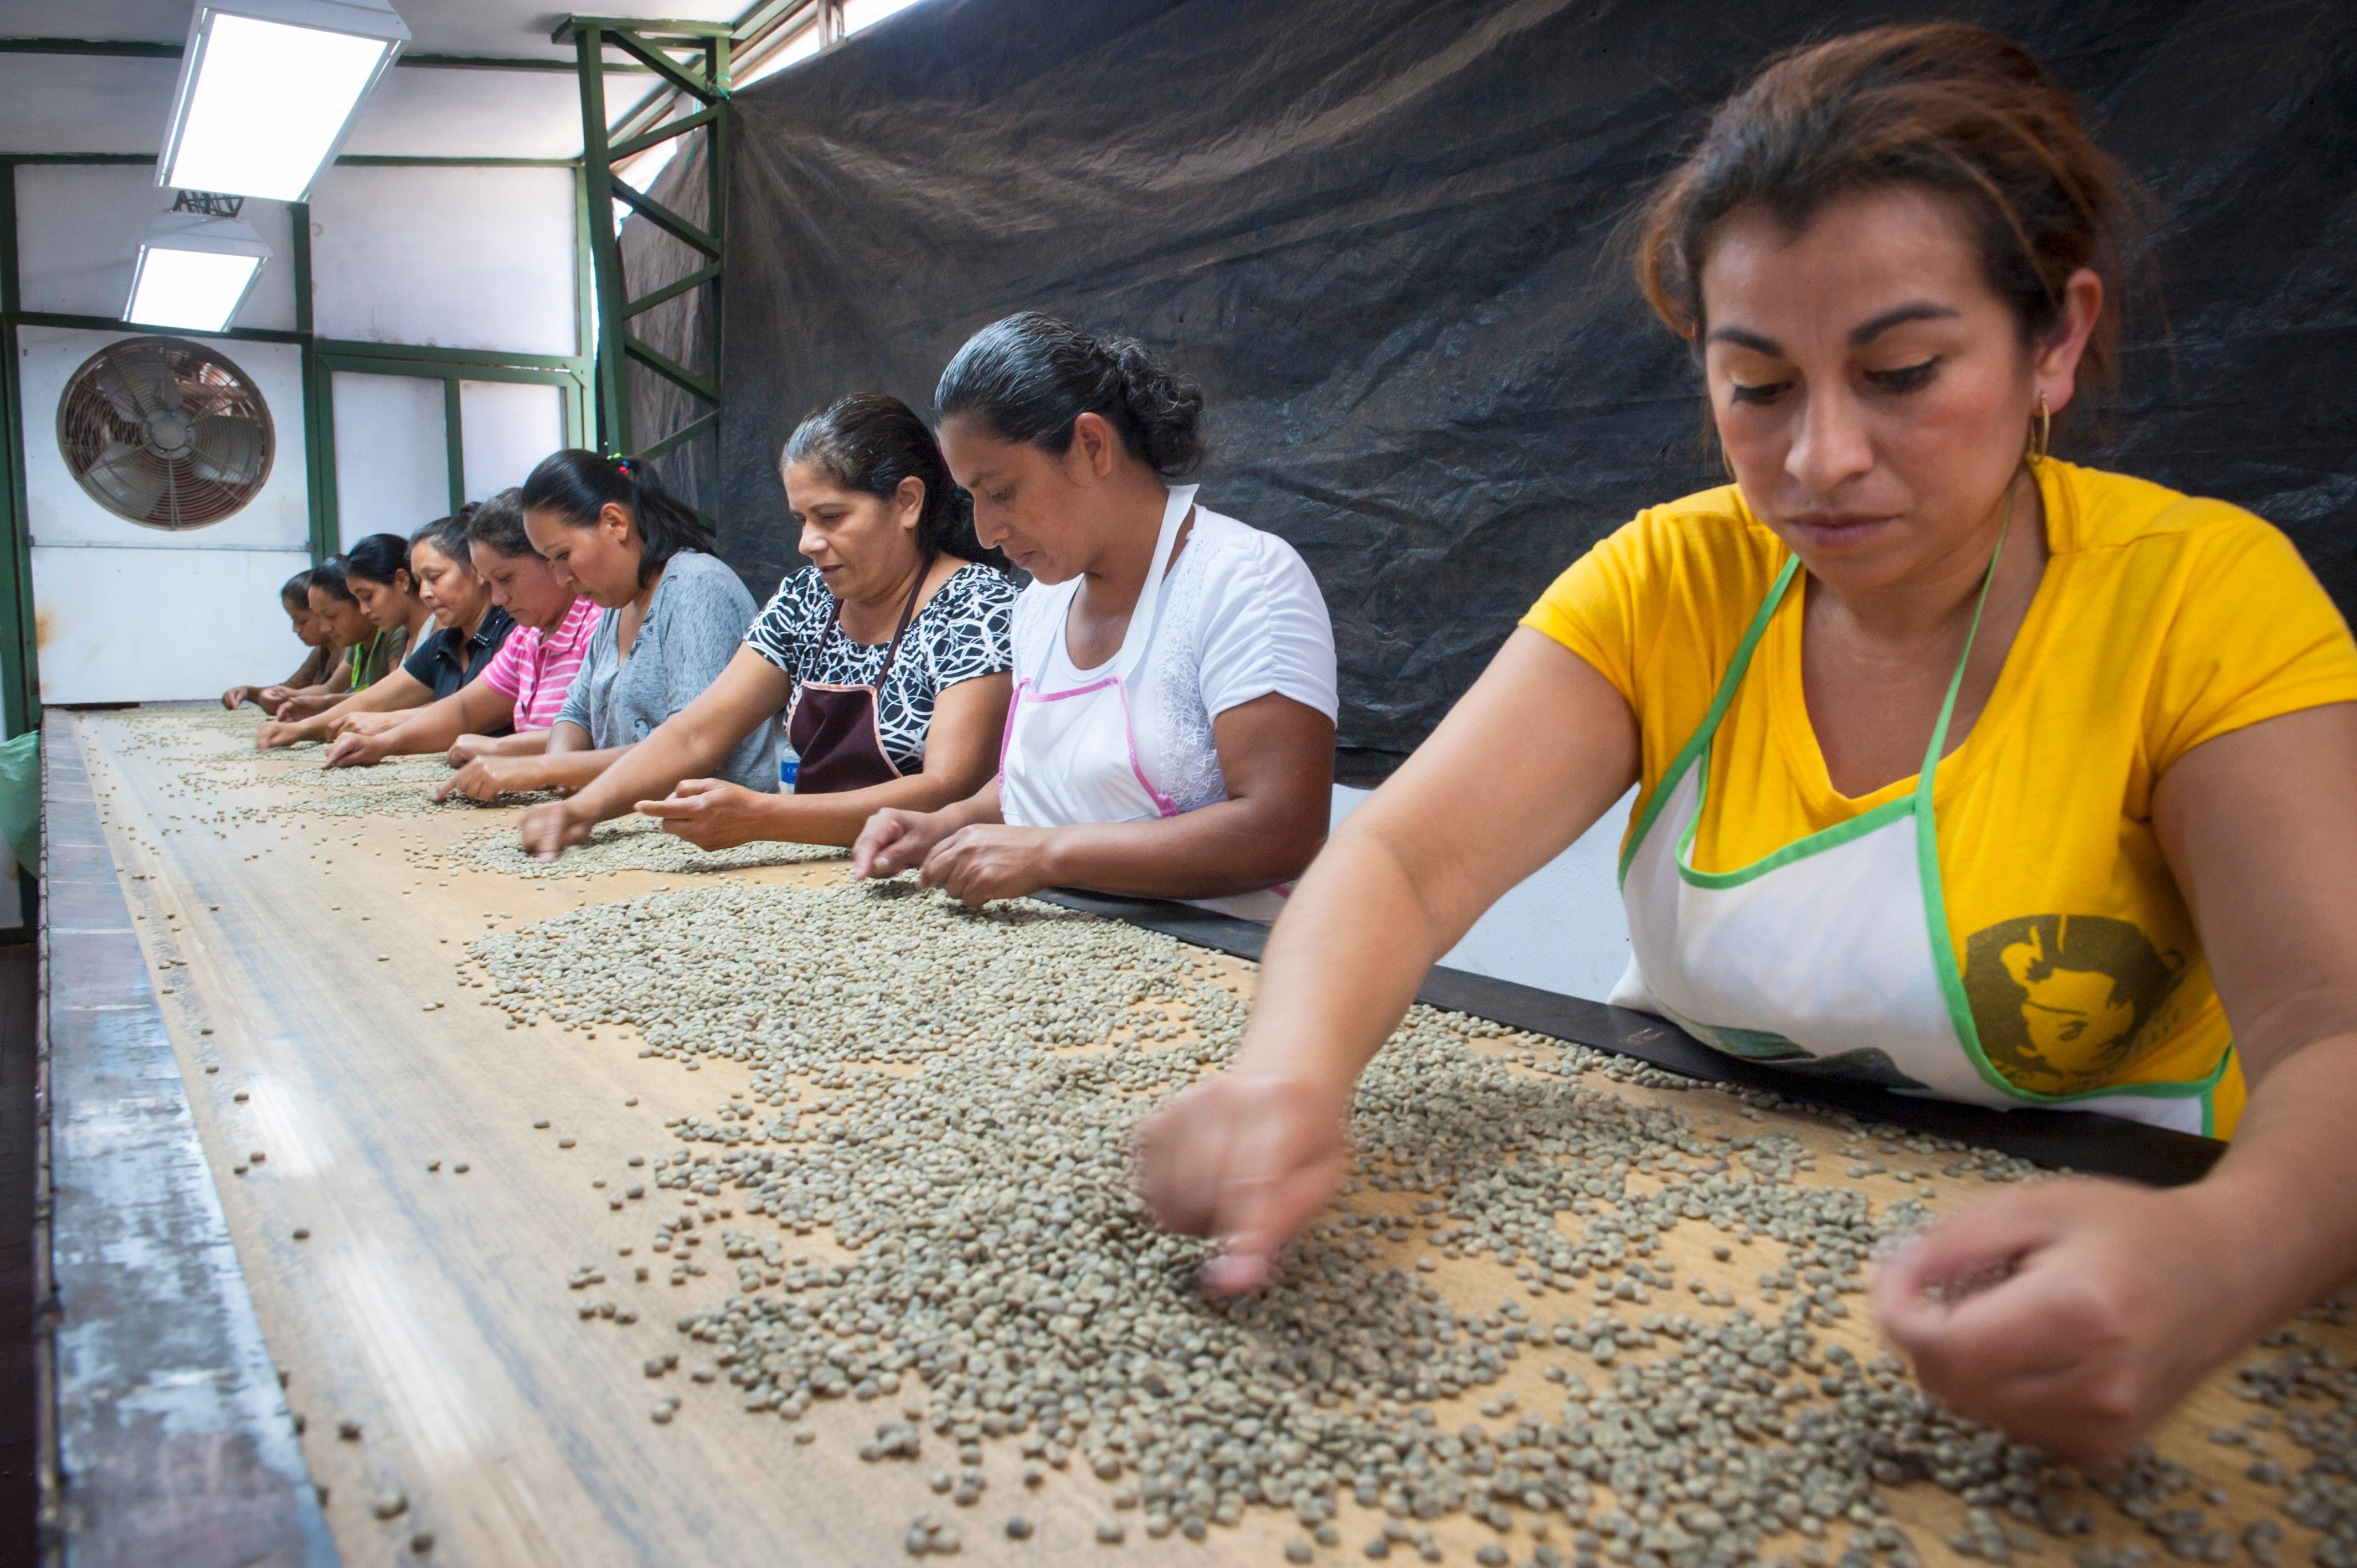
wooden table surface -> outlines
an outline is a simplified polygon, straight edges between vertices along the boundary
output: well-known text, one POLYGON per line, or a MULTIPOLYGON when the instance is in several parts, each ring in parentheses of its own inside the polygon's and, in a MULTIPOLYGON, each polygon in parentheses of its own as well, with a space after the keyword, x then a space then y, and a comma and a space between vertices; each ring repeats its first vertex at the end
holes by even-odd
MULTIPOLYGON (((1202 1543, 1146 1540, 1135 1515, 1120 1549, 1092 1540, 1111 1490, 1075 1467, 1024 1495, 1011 1439, 988 1445, 986 1499, 961 1511, 924 1488, 925 1466, 863 1464, 855 1452, 885 1411, 845 1400, 810 1412, 817 1441, 797 1446, 788 1423, 746 1417, 727 1383, 646 1379, 647 1358, 697 1350, 673 1320, 731 1294, 726 1268, 684 1285, 633 1283, 616 1249, 652 1238, 640 1208, 613 1212, 593 1179, 623 1184, 627 1157, 670 1153, 666 1120, 709 1112, 750 1076, 739 1063, 640 1058, 628 1031, 513 1027, 454 983, 454 964, 469 939, 576 907, 694 879, 643 872, 535 880, 481 871, 419 870, 409 854, 512 822, 513 811, 450 808, 425 813, 330 817, 304 812, 299 793, 189 757, 235 745, 217 719, 145 711, 73 719, 246 1278, 340 1552, 348 1563, 410 1562, 413 1532, 432 1531, 431 1563, 492 1565, 881 1563, 898 1560, 908 1520, 928 1507, 960 1520, 966 1559, 986 1563, 1211 1562, 1274 1564, 1299 1529, 1287 1514, 1259 1508, 1202 1543), (567 1275, 600 1261, 638 1322, 579 1321, 567 1275), (1007 1541, 998 1527, 1017 1508, 1039 1527, 1030 1542, 1007 1541), (407 1510, 381 1522, 371 1498, 397 1489, 407 1510), (663 1394, 685 1401, 669 1425, 649 1420, 663 1394)), ((1708 1087, 1677 1092, 1610 1085, 1751 1133, 1789 1131, 1820 1155, 1811 1181, 1861 1187, 1878 1205, 1930 1187, 1932 1208, 1949 1213, 1990 1189, 1937 1175, 1938 1158, 1875 1155, 1894 1174, 1847 1178, 1855 1136, 1824 1118, 1778 1112, 1744 1126, 1740 1102, 1708 1087)), ((2264 1452, 2296 1473, 2309 1458, 2276 1431, 2234 1448, 2206 1440, 2253 1413, 2221 1372, 2166 1424, 2156 1446, 2230 1496, 2210 1517, 2238 1533, 2281 1496, 2242 1474, 2264 1452)), ((1663 1238, 1675 1269, 1749 1301, 1783 1249, 1765 1239, 1714 1263, 1718 1232, 1694 1223, 1663 1238)), ((1517 1362, 1505 1382, 1440 1404, 1440 1425, 1452 1431, 1508 1389, 1531 1411, 1555 1411, 1562 1394, 1539 1376, 1551 1359, 1595 1378, 1593 1363, 1551 1348, 1517 1362)), ((1925 1483, 1884 1491, 1926 1562, 1948 1562, 1963 1503, 1925 1483)), ((1462 1310, 1485 1311, 1516 1284, 1494 1261, 1462 1260, 1429 1277, 1462 1310)), ((1342 1546, 1318 1552, 1319 1563, 1355 1562, 1382 1517, 1357 1506, 1340 1492, 1342 1546)), ((826 880, 845 875, 840 860, 725 874, 752 883, 826 880)), ((1454 1563, 1496 1535, 1458 1515, 1433 1527, 1454 1563)), ((2159 1542, 2092 1495, 2097 1543, 2159 1542)), ((1826 1337, 1877 1352, 1863 1297, 1826 1337)), ((2357 1356, 2348 1330, 2309 1323, 2300 1331, 2357 1356)), ((2306 1562, 2310 1536, 2287 1521, 2286 1562, 2306 1562)), ((264 763, 263 775, 314 768, 317 752, 264 763)), ((1250 965, 1222 957, 1219 972, 1248 990, 1250 965)), ((790 1239, 790 1251, 824 1253, 823 1233, 790 1239)), ((2043 1544, 2043 1561, 2060 1563, 2082 1542, 2043 1544)), ((1797 1557, 1806 1542, 1787 1534, 1766 1551, 1797 1557)))

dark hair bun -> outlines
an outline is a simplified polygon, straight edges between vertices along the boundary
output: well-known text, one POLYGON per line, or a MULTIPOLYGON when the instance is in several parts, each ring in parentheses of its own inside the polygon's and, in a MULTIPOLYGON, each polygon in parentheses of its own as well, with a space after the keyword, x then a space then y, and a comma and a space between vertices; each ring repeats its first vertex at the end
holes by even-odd
POLYGON ((1113 338, 1103 345, 1115 358, 1124 399, 1136 433, 1142 458, 1166 478, 1184 475, 1199 465, 1204 454, 1202 433, 1204 400, 1200 388, 1190 379, 1172 371, 1141 343, 1131 338, 1113 338))
POLYGON ((1099 414, 1120 434, 1126 450, 1166 478, 1181 477, 1198 466, 1205 454, 1203 397, 1199 386, 1135 338, 1102 338, 1039 312, 1021 312, 989 325, 974 335, 945 369, 936 392, 937 415, 976 418, 1005 442, 1032 444, 1058 456, 1070 449, 1075 420, 1084 412, 1099 414))

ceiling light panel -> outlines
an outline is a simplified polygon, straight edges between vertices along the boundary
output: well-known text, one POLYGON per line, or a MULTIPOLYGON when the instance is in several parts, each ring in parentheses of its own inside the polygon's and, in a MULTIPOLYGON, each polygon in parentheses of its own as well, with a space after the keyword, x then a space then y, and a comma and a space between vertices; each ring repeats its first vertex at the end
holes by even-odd
POLYGON ((332 0, 247 0, 234 7, 200 4, 193 17, 172 124, 159 165, 159 185, 299 201, 340 145, 370 90, 408 38, 408 30, 388 5, 332 0))
POLYGON ((227 328, 254 280, 261 263, 260 258, 143 245, 125 317, 129 323, 211 333, 227 328))
MULTIPOLYGON (((144 235, 135 265, 131 294, 123 317, 127 322, 199 331, 226 330, 271 253, 270 248, 242 218, 179 209, 155 220, 144 235)), ((183 192, 182 201, 215 199, 183 192)))

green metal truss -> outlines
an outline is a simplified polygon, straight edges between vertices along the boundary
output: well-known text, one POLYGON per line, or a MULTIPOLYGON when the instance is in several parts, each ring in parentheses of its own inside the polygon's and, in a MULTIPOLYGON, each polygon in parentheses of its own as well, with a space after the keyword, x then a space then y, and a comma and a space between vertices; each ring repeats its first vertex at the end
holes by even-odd
POLYGON ((720 415, 720 327, 730 116, 729 76, 737 24, 576 16, 556 29, 551 38, 576 45, 584 127, 582 230, 587 245, 596 328, 596 413, 599 446, 611 454, 652 460, 716 428, 720 415), (613 166, 673 137, 706 136, 707 215, 703 224, 691 221, 616 176, 613 166), (610 213, 616 199, 699 254, 705 264, 673 284, 631 298, 610 213), (708 317, 714 371, 707 377, 663 354, 630 329, 634 318, 657 305, 691 294, 708 317), (651 69, 660 79, 659 96, 666 102, 683 99, 689 113, 640 129, 640 111, 624 115, 619 129, 608 109, 603 53, 610 46, 651 69), (686 392, 704 407, 683 424, 642 446, 633 427, 630 392, 632 377, 650 372, 686 392))

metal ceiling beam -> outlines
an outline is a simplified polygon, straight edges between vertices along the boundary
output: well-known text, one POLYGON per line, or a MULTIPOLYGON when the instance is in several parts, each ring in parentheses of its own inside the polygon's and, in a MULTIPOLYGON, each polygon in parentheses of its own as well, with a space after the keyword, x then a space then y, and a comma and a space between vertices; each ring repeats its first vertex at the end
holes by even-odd
MULTIPOLYGON (((0 38, 0 54, 9 53, 178 60, 182 57, 183 45, 134 40, 80 39, 60 38, 0 38)), ((556 59, 483 56, 427 52, 404 52, 394 60, 397 66, 430 69, 573 73, 579 70, 578 61, 556 59)), ((604 70, 630 74, 652 74, 651 68, 634 61, 606 61, 604 70)))
MULTIPOLYGON (((732 73, 741 77, 745 66, 758 67, 765 57, 760 47, 783 35, 797 31, 806 20, 823 26, 836 0, 761 0, 729 25, 732 46, 732 73)), ((615 136, 626 139, 661 124, 677 102, 677 92, 660 85, 611 124, 615 136)))
MULTIPOLYGON (((578 157, 558 158, 384 155, 340 155, 336 161, 337 166, 385 167, 577 168, 581 161, 578 157)), ((74 152, 48 153, 23 153, 0 150, 0 161, 23 165, 72 165, 133 166, 152 166, 157 159, 154 154, 74 152)))

